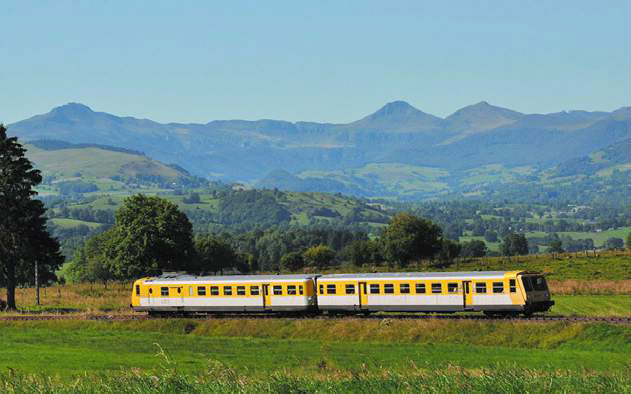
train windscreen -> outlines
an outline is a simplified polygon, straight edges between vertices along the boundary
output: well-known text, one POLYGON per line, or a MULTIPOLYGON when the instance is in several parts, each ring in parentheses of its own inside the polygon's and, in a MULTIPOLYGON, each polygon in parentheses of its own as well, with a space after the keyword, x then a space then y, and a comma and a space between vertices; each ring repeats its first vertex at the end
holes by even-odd
POLYGON ((542 276, 537 276, 532 278, 531 278, 533 285, 535 291, 547 291, 548 289, 546 281, 544 277, 542 276))

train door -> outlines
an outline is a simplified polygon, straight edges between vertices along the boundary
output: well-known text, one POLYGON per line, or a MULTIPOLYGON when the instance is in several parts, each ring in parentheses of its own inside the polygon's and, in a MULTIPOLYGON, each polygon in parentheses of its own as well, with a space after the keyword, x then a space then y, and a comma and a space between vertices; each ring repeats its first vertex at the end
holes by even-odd
POLYGON ((271 304, 269 292, 269 284, 263 284, 262 287, 263 307, 266 309, 271 307, 271 304))
POLYGON ((184 306, 184 291, 182 286, 177 286, 179 287, 175 287, 171 288, 173 289, 172 304, 174 306, 184 306))
POLYGON ((359 282, 358 287, 359 287, 358 291, 359 295, 359 305, 360 309, 366 308, 368 303, 367 296, 367 286, 366 282, 359 282))
POLYGON ((462 282, 463 288, 463 306, 466 310, 469 306, 473 304, 472 297, 472 282, 470 281, 464 281, 462 282))

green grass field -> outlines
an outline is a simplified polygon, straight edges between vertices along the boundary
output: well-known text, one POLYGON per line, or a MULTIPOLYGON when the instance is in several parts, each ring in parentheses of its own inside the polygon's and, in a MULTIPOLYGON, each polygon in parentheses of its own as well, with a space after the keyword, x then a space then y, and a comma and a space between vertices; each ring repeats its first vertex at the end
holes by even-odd
POLYGON ((352 321, 341 319, 336 321, 254 320, 219 319, 210 321, 172 320, 137 322, 90 322, 84 321, 0 322, 1 337, 0 370, 13 368, 25 373, 41 373, 71 377, 87 372, 98 373, 133 369, 157 370, 166 364, 177 366, 182 373, 199 374, 217 362, 247 376, 262 377, 283 370, 297 376, 314 376, 324 368, 334 371, 362 370, 375 373, 385 369, 394 373, 403 373, 410 368, 432 370, 455 366, 463 368, 507 368, 518 365, 522 368, 542 370, 566 370, 621 371, 627 368, 631 349, 631 328, 622 326, 566 324, 446 322, 438 321, 402 321, 386 319, 379 321, 352 321))
POLYGON ((545 254, 514 257, 510 258, 504 257, 492 257, 476 259, 464 262, 458 262, 446 268, 440 267, 434 270, 467 271, 504 270, 521 270, 536 271, 545 273, 549 279, 563 280, 570 279, 577 279, 586 280, 599 279, 614 280, 631 279, 631 255, 627 252, 598 252, 595 256, 591 253, 587 256, 583 253, 560 255, 557 259, 545 254))
POLYGON ((213 392, 452 392, 627 392, 631 386, 631 374, 628 369, 631 350, 631 327, 621 325, 560 323, 448 321, 442 320, 358 319, 305 320, 299 319, 161 319, 145 321, 0 321, 0 392, 128 392, 132 393, 213 392))
POLYGON ((92 229, 100 227, 102 225, 101 223, 89 222, 80 220, 64 218, 53 218, 49 221, 60 227, 65 229, 78 227, 80 225, 85 225, 92 229))
POLYGON ((616 295, 576 296, 560 295, 553 297, 556 303, 549 313, 556 315, 571 316, 608 316, 631 317, 631 295, 616 295))

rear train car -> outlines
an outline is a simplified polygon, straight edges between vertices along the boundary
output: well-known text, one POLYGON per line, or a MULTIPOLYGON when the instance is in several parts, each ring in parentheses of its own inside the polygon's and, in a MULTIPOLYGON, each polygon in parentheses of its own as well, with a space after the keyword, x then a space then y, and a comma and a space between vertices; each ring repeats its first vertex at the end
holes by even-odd
POLYGON ((381 311, 412 312, 440 312, 444 313, 470 311, 479 311, 489 314, 519 314, 529 315, 534 312, 547 311, 555 303, 551 300, 545 279, 542 275, 519 271, 491 271, 487 272, 468 272, 386 273, 323 275, 317 279, 318 310, 330 312, 348 312, 352 311, 365 313, 381 311))
POLYGON ((133 284, 131 308, 136 311, 146 311, 152 314, 169 313, 253 312, 310 312, 316 310, 315 275, 245 275, 223 276, 198 276, 171 274, 167 274, 156 277, 139 279, 133 284))

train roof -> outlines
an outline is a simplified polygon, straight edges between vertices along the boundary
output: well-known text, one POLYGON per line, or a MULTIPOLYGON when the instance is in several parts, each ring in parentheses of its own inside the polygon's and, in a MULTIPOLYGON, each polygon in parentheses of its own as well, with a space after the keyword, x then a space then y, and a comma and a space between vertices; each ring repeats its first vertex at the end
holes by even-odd
POLYGON ((188 282, 231 282, 276 281, 300 281, 312 279, 318 276, 314 274, 299 274, 277 275, 234 275, 212 276, 197 276, 186 274, 164 274, 159 276, 148 278, 143 281, 146 283, 162 284, 188 282))
POLYGON ((515 275, 524 271, 469 271, 467 272, 403 272, 381 273, 367 273, 345 274, 335 274, 323 275, 319 277, 319 280, 336 279, 379 279, 424 278, 436 279, 441 278, 447 279, 466 278, 502 278, 508 275, 515 275))

